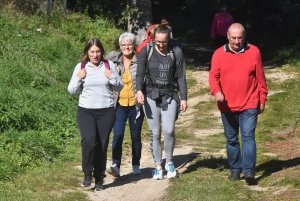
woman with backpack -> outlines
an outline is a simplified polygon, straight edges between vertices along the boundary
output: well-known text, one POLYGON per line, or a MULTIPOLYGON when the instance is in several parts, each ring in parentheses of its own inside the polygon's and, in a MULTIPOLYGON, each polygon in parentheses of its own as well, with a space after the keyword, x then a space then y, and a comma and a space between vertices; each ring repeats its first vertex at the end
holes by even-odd
POLYGON ((154 31, 154 44, 151 51, 149 45, 148 45, 141 50, 138 60, 137 76, 136 80, 137 90, 136 96, 138 103, 142 104, 150 131, 153 136, 153 152, 155 164, 155 169, 153 172, 153 179, 163 179, 162 160, 161 129, 164 135, 164 147, 166 155, 166 161, 165 168, 167 171, 167 177, 170 178, 176 177, 177 173, 172 160, 175 143, 175 132, 174 134, 175 122, 178 117, 180 111, 185 112, 187 108, 187 89, 184 57, 181 49, 170 41, 171 35, 171 28, 168 24, 162 23, 157 25, 154 31), (180 92, 180 99, 178 95, 178 89, 180 92), (149 56, 149 52, 153 53, 149 56))
POLYGON ((86 187, 91 186, 93 176, 95 179, 95 191, 103 190, 103 180, 105 176, 107 156, 107 149, 109 141, 109 137, 115 121, 116 116, 114 106, 114 98, 113 91, 119 91, 123 88, 123 84, 114 63, 110 61, 104 60, 103 56, 105 52, 102 44, 98 38, 91 38, 86 44, 84 49, 82 63, 78 63, 74 69, 72 77, 68 86, 69 93, 73 95, 80 93, 77 114, 77 121, 81 136, 82 162, 82 170, 84 173, 84 179, 82 186, 86 187))

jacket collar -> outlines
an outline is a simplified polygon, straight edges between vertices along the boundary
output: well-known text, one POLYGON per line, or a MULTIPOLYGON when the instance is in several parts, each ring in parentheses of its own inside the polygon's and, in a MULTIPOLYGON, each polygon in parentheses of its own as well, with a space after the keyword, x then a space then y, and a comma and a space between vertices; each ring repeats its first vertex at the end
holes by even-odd
MULTIPOLYGON (((250 48, 250 44, 246 41, 245 41, 244 45, 241 50, 240 49, 237 53, 241 53, 244 52, 250 48)), ((235 52, 234 52, 229 48, 229 44, 228 43, 224 45, 224 51, 226 52, 230 52, 236 54, 235 52)))

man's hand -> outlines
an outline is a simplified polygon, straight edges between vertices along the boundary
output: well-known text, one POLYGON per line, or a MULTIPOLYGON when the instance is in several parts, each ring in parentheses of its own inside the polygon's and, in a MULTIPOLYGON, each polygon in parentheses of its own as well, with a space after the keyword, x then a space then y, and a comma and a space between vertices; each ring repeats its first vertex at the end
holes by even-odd
POLYGON ((265 104, 260 104, 259 113, 259 114, 263 113, 265 106, 265 104))
POLYGON ((214 96, 216 101, 219 102, 223 102, 224 100, 224 96, 222 92, 217 92, 214 96))

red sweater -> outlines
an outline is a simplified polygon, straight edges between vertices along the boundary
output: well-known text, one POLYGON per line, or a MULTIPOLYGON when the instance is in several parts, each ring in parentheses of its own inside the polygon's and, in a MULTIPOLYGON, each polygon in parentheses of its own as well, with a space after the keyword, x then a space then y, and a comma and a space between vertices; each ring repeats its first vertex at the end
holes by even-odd
POLYGON ((265 104, 266 98, 268 91, 259 49, 253 45, 247 44, 242 52, 236 54, 230 51, 227 44, 217 49, 213 55, 211 65, 211 69, 209 73, 209 82, 211 94, 215 95, 216 93, 221 91, 224 95, 224 101, 216 103, 221 112, 235 112, 242 111, 253 108, 259 108, 259 104, 265 104))

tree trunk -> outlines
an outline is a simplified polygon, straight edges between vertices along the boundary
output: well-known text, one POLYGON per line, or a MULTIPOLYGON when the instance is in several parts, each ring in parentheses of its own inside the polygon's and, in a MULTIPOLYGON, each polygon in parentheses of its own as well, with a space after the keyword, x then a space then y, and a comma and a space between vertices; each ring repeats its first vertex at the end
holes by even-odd
POLYGON ((50 15, 51 11, 51 1, 49 0, 47 0, 47 7, 46 5, 47 12, 47 16, 50 17, 51 13, 50 15))
POLYGON ((152 20, 153 22, 152 15, 152 9, 151 0, 128 0, 128 5, 129 3, 130 8, 135 8, 137 7, 142 14, 139 19, 137 16, 138 15, 133 15, 129 16, 128 23, 128 32, 130 32, 134 33, 137 37, 136 40, 138 45, 139 44, 145 39, 146 39, 146 31, 149 26, 152 25, 152 20))
POLYGON ((67 17, 67 0, 63 0, 64 12, 65 17, 67 17))

